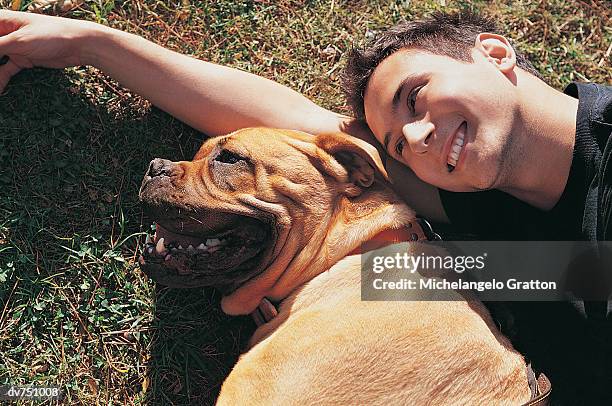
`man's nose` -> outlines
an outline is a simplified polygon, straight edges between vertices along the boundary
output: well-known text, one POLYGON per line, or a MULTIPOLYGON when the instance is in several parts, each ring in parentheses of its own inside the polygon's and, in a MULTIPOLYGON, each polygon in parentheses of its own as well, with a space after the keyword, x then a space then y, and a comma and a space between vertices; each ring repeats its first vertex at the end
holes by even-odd
POLYGON ((174 162, 164 159, 156 158, 151 161, 149 167, 145 176, 150 176, 151 178, 161 176, 172 176, 175 171, 177 166, 174 162))
POLYGON ((403 125, 402 132, 410 148, 414 153, 421 154, 426 153, 430 146, 431 136, 433 132, 434 128, 433 124, 429 122, 414 122, 403 125))

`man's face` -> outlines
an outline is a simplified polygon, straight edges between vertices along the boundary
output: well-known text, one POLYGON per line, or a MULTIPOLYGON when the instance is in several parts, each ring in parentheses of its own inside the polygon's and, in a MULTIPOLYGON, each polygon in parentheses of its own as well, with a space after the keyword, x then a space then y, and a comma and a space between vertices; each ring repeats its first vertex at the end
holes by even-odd
POLYGON ((454 191, 471 191, 498 188, 509 179, 508 164, 512 163, 512 133, 518 130, 519 106, 514 85, 511 79, 490 63, 484 55, 473 50, 474 63, 461 62, 446 56, 435 55, 422 51, 410 49, 399 51, 385 59, 375 70, 366 88, 364 100, 366 120, 378 141, 383 145, 392 157, 410 167, 423 181, 444 189, 454 191))

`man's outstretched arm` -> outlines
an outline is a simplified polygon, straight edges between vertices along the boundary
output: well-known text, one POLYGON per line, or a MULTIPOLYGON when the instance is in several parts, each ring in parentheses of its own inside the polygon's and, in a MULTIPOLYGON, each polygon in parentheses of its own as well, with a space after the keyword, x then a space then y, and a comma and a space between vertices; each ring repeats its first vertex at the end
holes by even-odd
MULTIPOLYGON (((235 69, 210 63, 171 51, 138 36, 89 22, 0 10, 0 56, 9 55, 10 61, 0 68, 0 92, 4 88, 12 76, 22 69, 37 66, 56 68, 80 65, 90 65, 98 68, 126 87, 138 93, 166 112, 208 135, 222 135, 243 127, 264 126, 301 130, 312 134, 341 131, 375 142, 367 126, 353 119, 322 108, 294 90, 262 77, 235 69)), ((418 213, 437 221, 446 221, 437 189, 420 181, 408 168, 396 163, 389 166, 390 173, 399 192, 418 213)))
POLYGON ((100 69, 127 88, 137 92, 158 107, 195 128, 209 135, 221 135, 248 126, 272 126, 282 128, 294 128, 313 133, 338 130, 339 116, 318 106, 300 94, 275 82, 249 73, 203 61, 171 51, 135 35, 113 29, 91 22, 0 10, 0 56, 9 55, 11 59, 7 65, 0 67, 0 91, 18 70, 35 66, 57 68, 79 65, 90 65, 100 69))
POLYGON ((83 55, 83 62, 101 69, 127 88, 135 90, 158 107, 193 127, 209 135, 225 134, 240 128, 255 126, 264 126, 295 129, 313 133, 339 130, 339 115, 320 107, 299 93, 268 79, 239 70, 203 61, 171 51, 135 35, 99 26, 90 33, 83 55))

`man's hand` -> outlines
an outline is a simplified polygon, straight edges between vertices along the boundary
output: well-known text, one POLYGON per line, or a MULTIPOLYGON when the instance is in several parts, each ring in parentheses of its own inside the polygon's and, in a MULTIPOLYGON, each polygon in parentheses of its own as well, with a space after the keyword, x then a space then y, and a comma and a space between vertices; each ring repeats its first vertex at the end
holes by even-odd
POLYGON ((257 309, 251 313, 252 317, 258 328, 259 327, 270 321, 278 315, 278 311, 274 305, 266 298, 263 298, 257 309))
POLYGON ((20 12, 0 10, 0 58, 6 55, 10 60, 0 67, 0 92, 2 92, 11 78, 22 69, 35 67, 61 68, 83 64, 81 57, 81 42, 92 30, 94 23, 20 12))

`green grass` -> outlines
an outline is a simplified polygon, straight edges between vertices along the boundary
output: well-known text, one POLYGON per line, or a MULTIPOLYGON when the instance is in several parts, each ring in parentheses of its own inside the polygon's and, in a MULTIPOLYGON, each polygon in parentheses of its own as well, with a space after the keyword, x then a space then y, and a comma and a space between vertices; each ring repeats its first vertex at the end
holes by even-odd
MULTIPOLYGON (((156 287, 141 273, 135 260, 149 225, 138 204, 137 193, 141 178, 151 158, 190 159, 204 136, 159 111, 92 68, 77 68, 64 71, 32 70, 15 77, 0 102, 0 384, 60 384, 66 392, 65 404, 212 404, 220 386, 254 327, 249 318, 226 318, 219 309, 220 295, 210 289, 176 290, 156 287)), ((422 16, 434 10, 477 9, 495 17, 557 89, 575 79, 609 83, 612 31, 604 25, 612 17, 604 2, 476 1, 271 1, 98 1, 90 1, 68 15, 106 24, 142 35, 169 48, 269 77, 298 90, 325 107, 346 112, 338 81, 346 52, 354 42, 362 43, 368 31, 377 31, 403 18, 422 16)))

